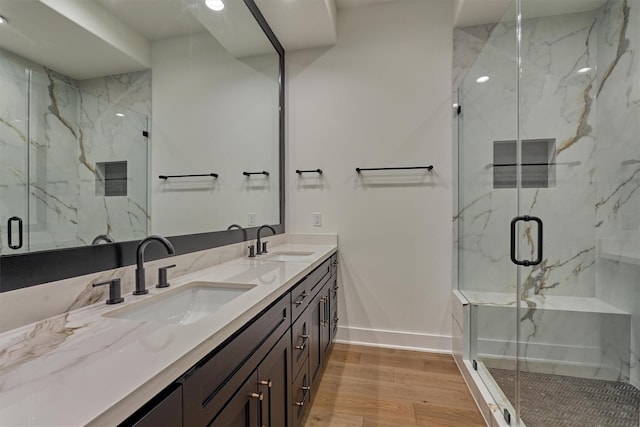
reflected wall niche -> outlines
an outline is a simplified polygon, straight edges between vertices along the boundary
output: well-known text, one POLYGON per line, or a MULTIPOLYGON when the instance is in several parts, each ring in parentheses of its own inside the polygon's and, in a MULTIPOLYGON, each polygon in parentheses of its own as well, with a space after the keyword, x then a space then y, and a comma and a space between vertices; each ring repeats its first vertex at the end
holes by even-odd
MULTIPOLYGON (((3 13, 23 17, 9 21, 25 25, 20 34, 28 34, 41 45, 39 62, 29 50, 21 51, 14 45, 17 31, 0 28, 0 122, 0 292, 134 263, 136 241, 152 233, 171 237, 178 255, 242 241, 242 231, 225 229, 232 223, 247 227, 249 239, 254 237, 258 225, 267 223, 284 233, 283 169, 284 125, 283 49, 252 0, 229 0, 223 16, 215 15, 198 0, 174 0, 161 3, 165 10, 152 19, 164 19, 162 25, 151 25, 144 9, 150 3, 109 0, 58 5, 42 0, 15 2, 0 0, 3 13), (89 26, 81 25, 81 14, 69 13, 76 6, 88 16, 98 16, 107 23, 98 41, 89 26), (26 19, 32 6, 48 16, 48 36, 38 38, 34 19, 26 19), (24 243, 21 248, 9 248, 8 240, 17 241, 18 227, 8 227, 8 217, 22 219, 24 243), (216 179, 162 180, 159 176, 209 173, 216 172, 216 179), (68 60, 61 63, 42 53, 44 45, 54 51, 64 45, 68 60), (90 246, 97 235, 109 235, 116 243, 90 246), (269 175, 246 177, 242 171, 267 170, 269 175), (62 42, 55 37, 68 33, 84 35, 62 42), (74 48, 74 43, 94 43, 94 49, 74 48)), ((151 249, 150 260, 164 255, 151 249)))

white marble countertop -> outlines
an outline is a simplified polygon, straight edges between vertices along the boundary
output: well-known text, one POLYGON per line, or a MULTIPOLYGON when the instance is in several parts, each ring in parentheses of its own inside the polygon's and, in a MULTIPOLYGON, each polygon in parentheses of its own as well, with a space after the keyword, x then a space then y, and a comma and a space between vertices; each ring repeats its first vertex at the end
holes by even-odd
POLYGON ((307 261, 275 261, 240 258, 171 280, 171 287, 163 289, 148 287, 150 295, 139 296, 125 295, 125 302, 117 305, 96 304, 0 334, 0 426, 72 426, 89 425, 112 426, 118 424, 177 378, 337 250, 336 244, 285 244, 271 248, 270 252, 296 251, 313 252, 307 261), (252 284, 256 286, 223 306, 216 312, 188 325, 168 324, 104 317, 108 313, 170 291, 193 281, 252 284))

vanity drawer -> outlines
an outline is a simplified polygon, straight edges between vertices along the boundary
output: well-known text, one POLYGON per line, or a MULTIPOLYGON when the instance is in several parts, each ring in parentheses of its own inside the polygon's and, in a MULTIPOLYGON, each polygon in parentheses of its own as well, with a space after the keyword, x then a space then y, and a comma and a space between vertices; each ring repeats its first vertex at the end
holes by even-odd
POLYGON ((297 427, 300 426, 305 410, 310 403, 311 395, 311 384, 309 374, 309 366, 308 359, 306 359, 303 364, 302 368, 294 380, 291 391, 291 398, 293 427, 297 427))
POLYGON ((309 350, 310 328, 308 315, 305 313, 295 321, 292 327, 292 348, 293 378, 296 378, 298 373, 303 365, 304 365, 309 354, 309 350))
POLYGON ((320 284, 330 275, 331 269, 331 258, 329 258, 298 283, 291 291, 291 305, 292 321, 295 321, 297 318, 304 310, 313 297, 314 289, 320 284))
POLYGON ((290 328, 290 295, 287 293, 262 313, 254 318, 248 325, 230 338, 195 366, 182 380, 183 387, 184 426, 196 426, 205 425, 213 419, 278 340, 290 328))

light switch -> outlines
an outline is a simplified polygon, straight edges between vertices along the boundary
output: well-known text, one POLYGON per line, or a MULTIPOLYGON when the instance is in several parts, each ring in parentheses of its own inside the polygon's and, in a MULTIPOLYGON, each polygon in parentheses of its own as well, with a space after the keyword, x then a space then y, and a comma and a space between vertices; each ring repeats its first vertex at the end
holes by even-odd
POLYGON ((249 212, 248 215, 248 226, 256 226, 256 213, 254 212, 249 212))
POLYGON ((312 214, 313 220, 313 226, 316 227, 321 227, 322 225, 322 216, 320 212, 315 212, 312 214))

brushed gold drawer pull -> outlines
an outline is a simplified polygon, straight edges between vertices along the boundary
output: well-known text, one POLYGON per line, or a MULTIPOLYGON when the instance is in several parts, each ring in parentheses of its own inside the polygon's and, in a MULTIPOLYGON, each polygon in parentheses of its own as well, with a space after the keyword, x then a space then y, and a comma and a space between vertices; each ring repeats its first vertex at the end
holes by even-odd
POLYGON ((339 318, 336 317, 333 319, 334 323, 337 323, 339 319, 339 318))
POLYGON ((328 299, 327 297, 321 297, 320 300, 322 303, 326 303, 328 299))
POLYGON ((263 399, 263 394, 262 392, 256 393, 254 392, 250 394, 250 397, 253 398, 259 399, 261 402, 263 399))
POLYGON ((302 304, 304 299, 308 296, 310 295, 308 293, 305 289, 301 295, 301 299, 297 300, 294 302, 296 305, 300 305, 302 304))
POLYGON ((267 388, 271 388, 272 386, 272 381, 268 380, 262 380, 258 382, 261 385, 265 385, 269 387, 267 388))

